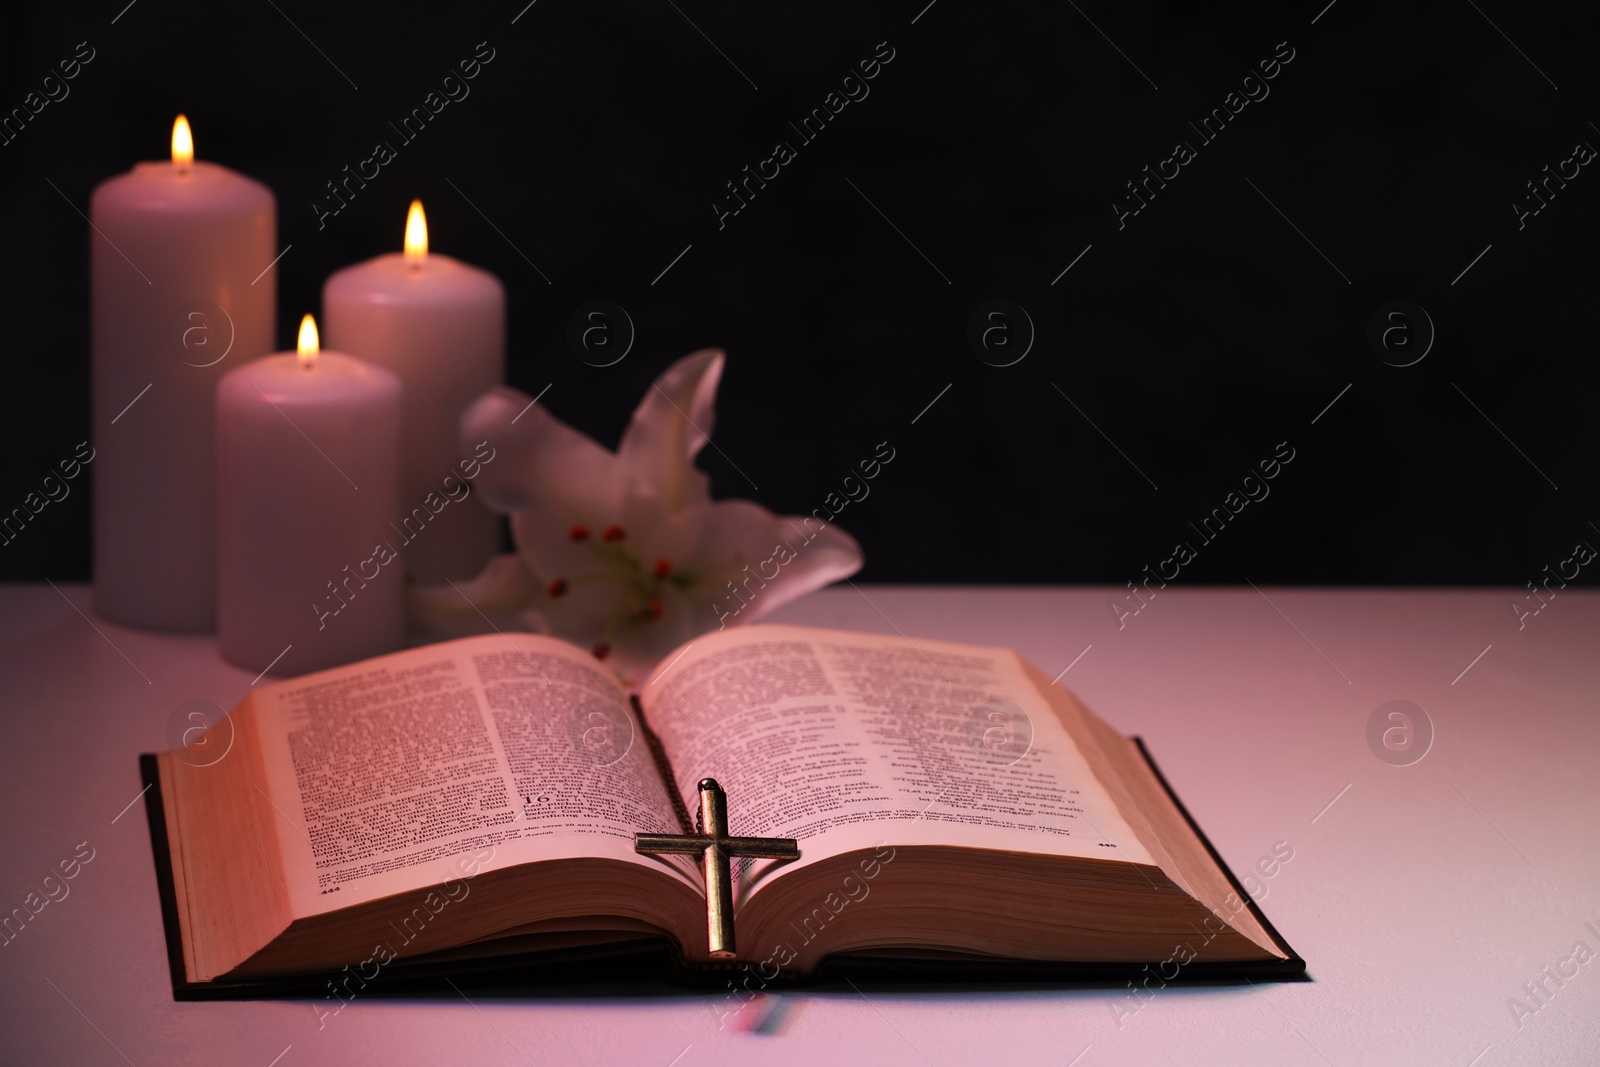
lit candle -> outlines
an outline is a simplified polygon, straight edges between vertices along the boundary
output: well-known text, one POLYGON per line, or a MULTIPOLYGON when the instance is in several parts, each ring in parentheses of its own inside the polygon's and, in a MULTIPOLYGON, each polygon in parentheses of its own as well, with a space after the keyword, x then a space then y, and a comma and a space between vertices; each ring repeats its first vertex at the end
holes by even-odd
POLYGON ((272 350, 276 293, 273 272, 262 273, 276 255, 275 200, 268 188, 223 166, 195 160, 189 124, 180 115, 173 128, 171 161, 145 162, 97 187, 91 201, 92 434, 97 451, 93 483, 93 563, 96 605, 103 615, 125 625, 170 630, 211 630, 215 620, 214 395, 223 371, 272 350))
POLYGON ((292 675, 339 665, 398 649, 404 640, 403 579, 396 534, 388 527, 397 507, 402 385, 392 372, 345 354, 320 350, 314 319, 304 316, 297 352, 278 353, 231 370, 218 383, 216 409, 220 647, 224 658, 250 669, 292 675))
POLYGON ((459 421, 466 406, 504 379, 505 298, 503 286, 495 275, 430 250, 421 201, 412 201, 405 229, 404 253, 389 253, 337 272, 325 282, 323 301, 329 345, 393 370, 403 381, 401 508, 392 518, 402 538, 408 573, 422 584, 475 577, 499 546, 499 521, 479 502, 462 476, 459 421))

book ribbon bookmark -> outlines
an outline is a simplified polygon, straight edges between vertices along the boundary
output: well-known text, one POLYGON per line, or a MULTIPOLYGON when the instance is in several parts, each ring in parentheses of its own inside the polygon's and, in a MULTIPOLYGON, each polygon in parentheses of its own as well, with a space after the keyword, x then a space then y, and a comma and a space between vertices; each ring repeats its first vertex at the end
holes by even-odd
POLYGON ((700 802, 696 835, 680 835, 635 833, 635 850, 647 854, 694 854, 701 857, 706 887, 709 953, 712 958, 727 959, 736 957, 731 858, 758 858, 797 859, 801 855, 795 838, 734 837, 727 834, 726 794, 713 778, 703 778, 698 784, 700 802))

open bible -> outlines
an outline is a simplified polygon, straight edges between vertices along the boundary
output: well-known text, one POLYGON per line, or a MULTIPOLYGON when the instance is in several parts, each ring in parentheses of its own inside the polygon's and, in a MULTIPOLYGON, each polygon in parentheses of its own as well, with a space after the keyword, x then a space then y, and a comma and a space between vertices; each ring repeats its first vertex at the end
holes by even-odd
POLYGON ((259 688, 191 746, 144 760, 157 786, 149 809, 179 997, 324 990, 357 974, 363 985, 396 976, 669 950, 677 975, 753 972, 769 983, 840 969, 1115 977, 1148 966, 1195 975, 1292 975, 1304 969, 1195 828, 1143 752, 1011 650, 763 624, 705 635, 665 657, 633 695, 593 656, 554 638, 517 632, 438 643, 259 688), (634 834, 693 834, 698 781, 709 776, 726 790, 730 834, 796 839, 799 859, 736 861, 733 878, 738 960, 716 960, 708 950, 705 881, 697 856, 639 854, 634 834))

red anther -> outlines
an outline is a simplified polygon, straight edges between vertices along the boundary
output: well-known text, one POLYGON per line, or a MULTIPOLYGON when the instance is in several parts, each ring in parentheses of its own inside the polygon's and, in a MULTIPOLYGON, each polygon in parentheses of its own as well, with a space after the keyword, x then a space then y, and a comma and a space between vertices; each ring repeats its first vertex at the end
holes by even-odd
POLYGON ((599 660, 604 660, 609 656, 611 649, 611 645, 601 642, 592 647, 592 654, 599 660))
POLYGON ((569 539, 575 542, 586 540, 590 535, 590 531, 584 526, 580 524, 574 524, 569 531, 569 539))
POLYGON ((569 584, 565 578, 557 578, 548 583, 546 593, 552 598, 560 598, 568 592, 569 588, 569 584))
POLYGON ((603 541, 610 542, 625 538, 625 532, 621 526, 613 524, 605 528, 601 535, 603 541))
POLYGON ((641 613, 643 619, 647 621, 653 621, 660 618, 662 614, 662 606, 659 598, 652 597, 647 602, 641 613))
POLYGON ((659 558, 655 561, 654 568, 654 573, 657 578, 666 578, 669 574, 671 570, 671 566, 668 560, 664 558, 659 558))

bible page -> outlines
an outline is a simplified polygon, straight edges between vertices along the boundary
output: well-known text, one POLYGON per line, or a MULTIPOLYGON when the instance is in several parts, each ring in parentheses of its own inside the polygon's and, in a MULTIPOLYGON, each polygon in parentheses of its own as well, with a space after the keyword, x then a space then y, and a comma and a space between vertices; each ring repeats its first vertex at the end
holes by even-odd
POLYGON ((713 776, 728 793, 730 834, 799 838, 801 864, 886 841, 892 846, 943 845, 1153 863, 1070 739, 1055 712, 1024 673, 1021 659, 1010 650, 796 627, 759 625, 723 631, 695 640, 679 658, 660 665, 640 690, 647 720, 662 742, 686 805, 696 811, 698 779, 713 776))
MULTIPOLYGON (((595 657, 558 641, 528 633, 449 641, 279 683, 254 695, 269 786, 295 916, 309 915, 463 877, 462 859, 475 856, 474 870, 496 869, 530 861, 582 857, 613 858, 661 869, 663 864, 633 852, 633 833, 681 831, 648 746, 619 682, 595 657)), ((692 862, 666 864, 666 869, 698 889, 701 882, 692 862)))

